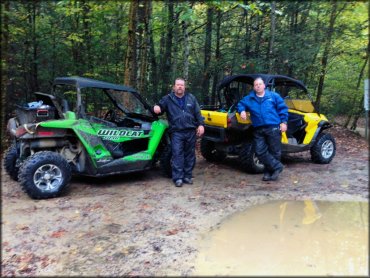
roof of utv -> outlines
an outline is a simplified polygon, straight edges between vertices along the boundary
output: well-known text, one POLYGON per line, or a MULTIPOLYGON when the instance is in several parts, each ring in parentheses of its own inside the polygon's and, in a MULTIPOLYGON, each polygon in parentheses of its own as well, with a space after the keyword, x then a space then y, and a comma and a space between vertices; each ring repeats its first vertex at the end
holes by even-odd
POLYGON ((75 86, 79 88, 92 88, 109 89, 119 91, 126 91, 134 93, 138 92, 134 89, 130 87, 122 85, 115 84, 107 82, 86 78, 75 76, 71 76, 73 77, 58 77, 54 79, 53 85, 71 85, 75 86))
POLYGON ((307 91, 307 89, 303 82, 299 80, 286 76, 282 75, 264 74, 237 74, 239 75, 234 75, 226 77, 219 83, 218 88, 221 88, 226 86, 232 82, 233 81, 239 81, 247 83, 252 85, 254 81, 257 77, 261 77, 264 81, 266 87, 273 87, 281 85, 295 86, 299 87, 305 91, 307 91))

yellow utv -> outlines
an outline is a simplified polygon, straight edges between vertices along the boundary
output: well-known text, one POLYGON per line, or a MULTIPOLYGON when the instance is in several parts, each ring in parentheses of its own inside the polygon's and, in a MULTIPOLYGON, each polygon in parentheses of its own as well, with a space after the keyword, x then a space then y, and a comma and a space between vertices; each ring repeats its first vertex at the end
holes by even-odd
POLYGON ((312 162, 323 164, 330 163, 336 152, 336 145, 334 137, 326 131, 332 126, 324 115, 318 112, 313 104, 312 99, 305 85, 300 81, 287 76, 266 74, 241 74, 225 77, 218 85, 217 93, 218 104, 214 106, 202 106, 201 113, 205 120, 205 133, 201 141, 201 154, 207 160, 213 162, 224 160, 228 155, 239 157, 240 164, 243 170, 250 173, 263 173, 264 165, 260 163, 255 155, 252 143, 253 129, 250 118, 242 120, 236 110, 237 102, 252 90, 255 77, 261 77, 269 90, 279 93, 285 101, 289 109, 288 130, 282 134, 282 154, 310 151, 312 162))

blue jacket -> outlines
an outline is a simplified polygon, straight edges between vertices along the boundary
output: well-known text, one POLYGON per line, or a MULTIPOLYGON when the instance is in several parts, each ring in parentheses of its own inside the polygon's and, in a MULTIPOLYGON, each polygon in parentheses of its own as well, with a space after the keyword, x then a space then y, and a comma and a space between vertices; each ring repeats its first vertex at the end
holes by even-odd
POLYGON ((255 91, 251 91, 247 96, 240 100, 237 106, 237 110, 239 113, 243 111, 250 112, 252 124, 255 127, 273 125, 278 125, 283 122, 287 123, 288 119, 288 108, 281 96, 277 93, 265 89, 265 95, 261 98, 256 95, 255 91))
POLYGON ((162 113, 166 112, 169 125, 169 131, 171 132, 185 130, 195 130, 200 125, 204 124, 199 105, 194 95, 187 93, 183 96, 185 99, 184 109, 183 110, 176 99, 174 92, 172 92, 165 96, 160 100, 158 105, 160 106, 162 113))

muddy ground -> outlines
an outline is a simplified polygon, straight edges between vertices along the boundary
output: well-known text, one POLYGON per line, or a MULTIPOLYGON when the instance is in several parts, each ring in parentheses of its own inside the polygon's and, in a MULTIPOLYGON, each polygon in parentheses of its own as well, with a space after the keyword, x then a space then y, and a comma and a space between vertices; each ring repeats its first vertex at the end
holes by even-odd
POLYGON ((291 155, 283 160, 285 168, 278 182, 261 182, 261 175, 244 174, 238 167, 238 159, 230 158, 223 164, 211 164, 198 155, 196 167, 194 171, 194 184, 176 188, 169 179, 163 177, 158 168, 142 173, 96 179, 92 178, 73 178, 69 189, 62 197, 46 200, 33 200, 21 191, 18 184, 2 172, 2 276, 50 276, 54 275, 105 276, 169 275, 174 276, 191 275, 197 255, 200 238, 230 214, 247 209, 252 206, 275 200, 291 200, 368 201, 369 194, 368 181, 368 144, 365 139, 354 133, 336 126, 331 132, 335 137, 337 142, 337 155, 331 163, 326 165, 313 164, 310 160, 309 152, 291 155))

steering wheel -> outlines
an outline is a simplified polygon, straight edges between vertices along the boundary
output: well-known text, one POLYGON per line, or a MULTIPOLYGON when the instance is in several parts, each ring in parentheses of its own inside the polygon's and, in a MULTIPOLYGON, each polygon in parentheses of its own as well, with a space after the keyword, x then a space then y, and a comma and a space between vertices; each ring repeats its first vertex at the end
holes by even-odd
POLYGON ((116 118, 116 113, 114 109, 111 109, 107 111, 104 116, 104 120, 110 121, 114 122, 116 118))

